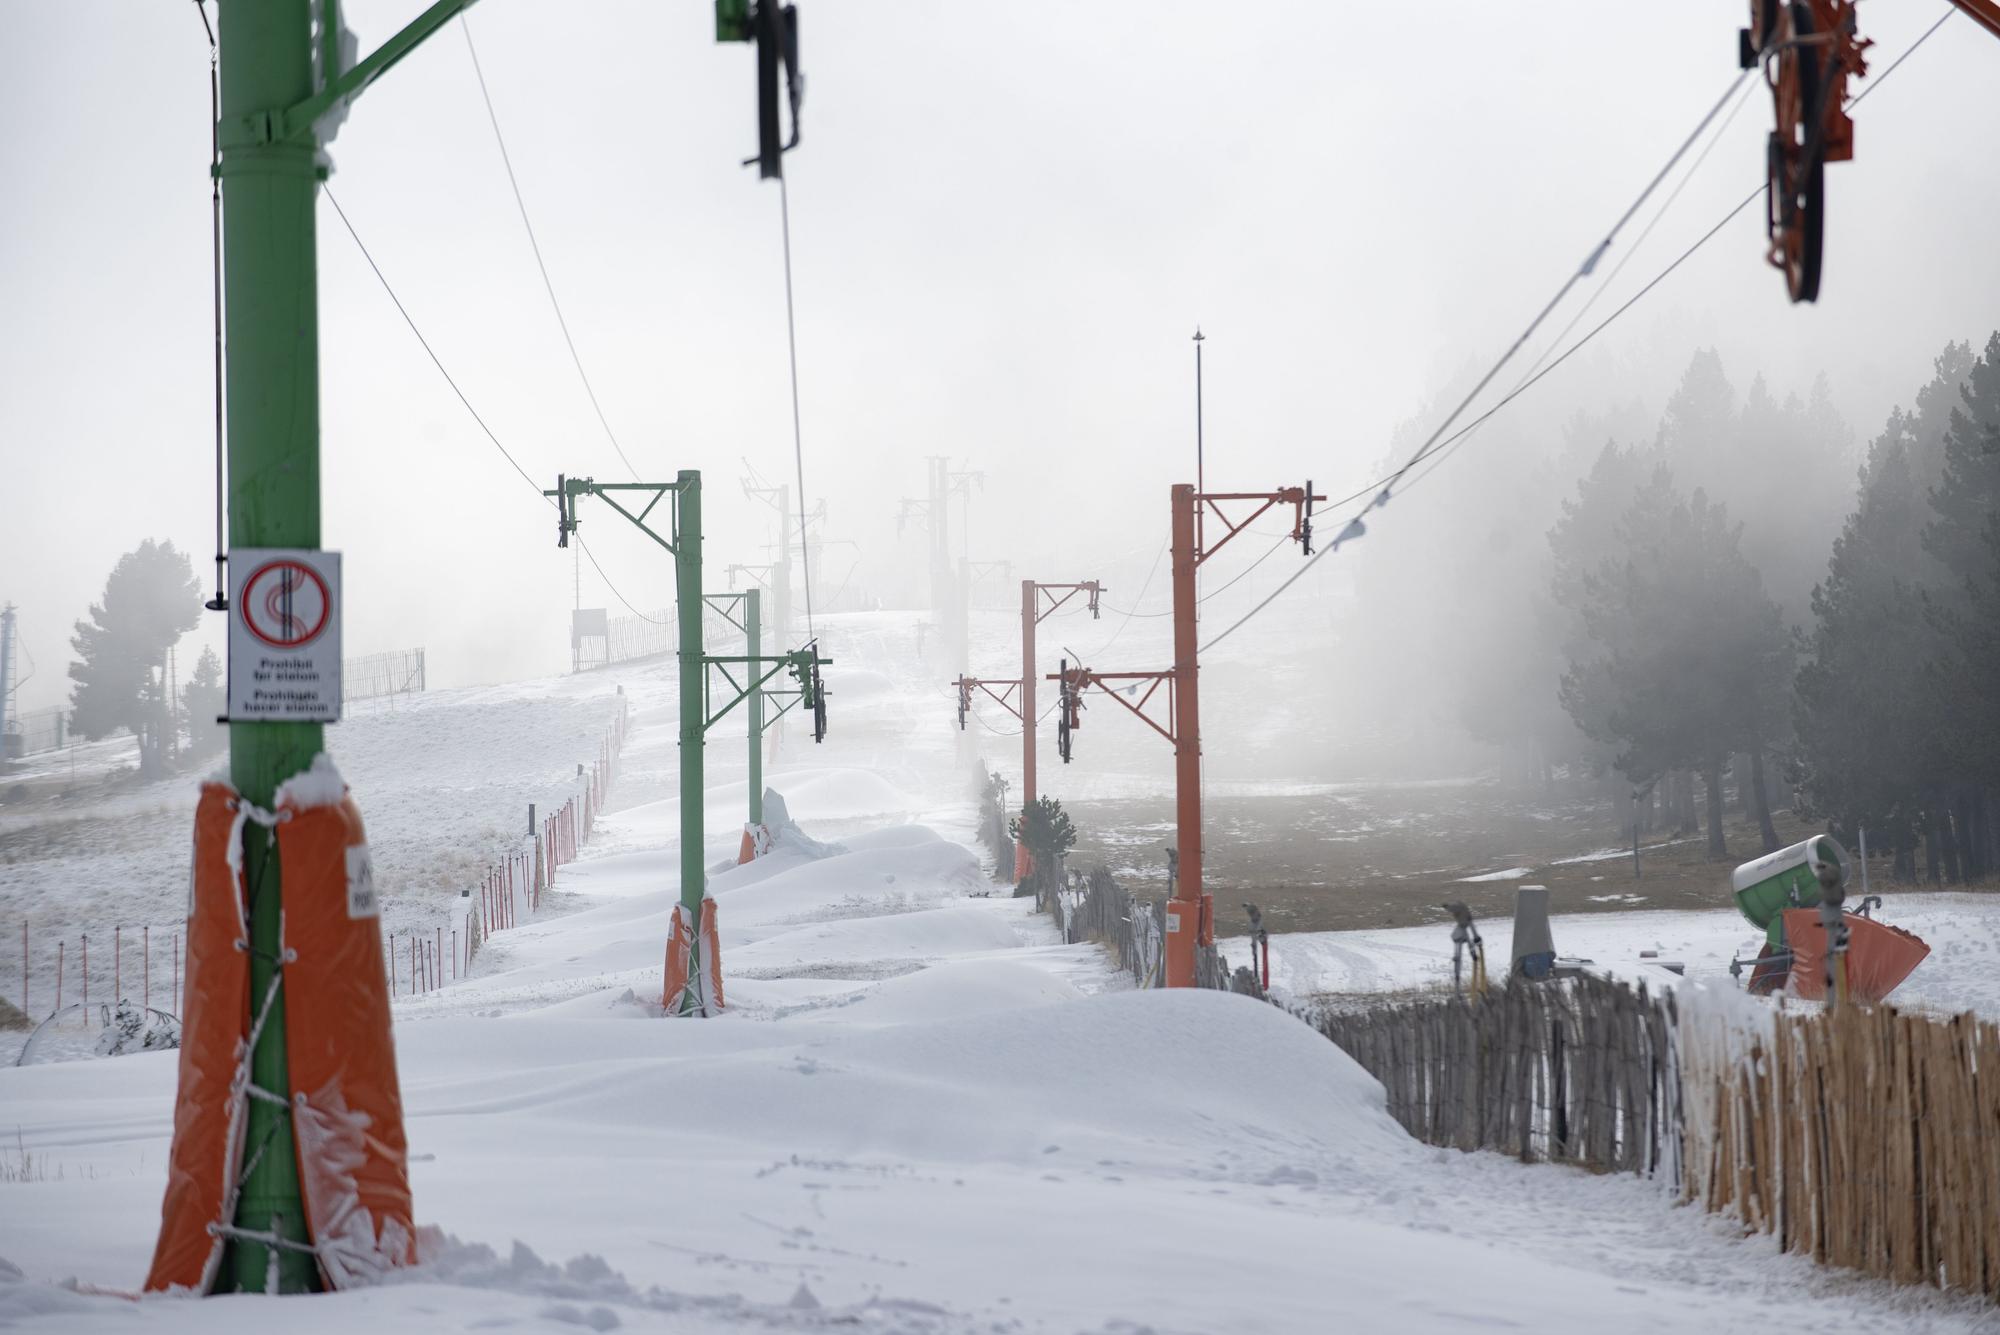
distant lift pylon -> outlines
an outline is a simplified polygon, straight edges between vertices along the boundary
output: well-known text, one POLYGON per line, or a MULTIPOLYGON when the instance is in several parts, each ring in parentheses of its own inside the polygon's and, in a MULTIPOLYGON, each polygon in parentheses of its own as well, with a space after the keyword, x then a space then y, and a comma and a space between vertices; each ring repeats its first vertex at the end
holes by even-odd
POLYGON ((1214 945, 1213 897, 1203 887, 1202 796, 1201 792, 1196 571, 1264 513, 1282 505, 1293 508, 1292 538, 1306 556, 1312 552, 1312 506, 1326 497, 1314 494, 1310 480, 1306 485, 1261 493, 1202 493, 1188 483, 1172 487, 1174 666, 1163 671, 1103 672, 1063 661, 1060 672, 1049 677, 1060 684, 1058 743, 1065 764, 1071 759, 1073 734, 1081 727, 1084 694, 1094 688, 1140 718, 1174 746, 1176 759, 1176 837, 1173 893, 1166 915, 1166 986, 1196 986, 1197 947, 1214 945), (1205 517, 1217 518, 1222 534, 1214 545, 1205 547, 1205 517))

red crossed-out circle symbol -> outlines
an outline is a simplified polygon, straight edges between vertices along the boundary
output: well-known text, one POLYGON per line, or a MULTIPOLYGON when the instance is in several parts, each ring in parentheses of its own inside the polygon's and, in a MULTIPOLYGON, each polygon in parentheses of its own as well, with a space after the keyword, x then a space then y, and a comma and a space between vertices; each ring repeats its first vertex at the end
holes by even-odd
POLYGON ((246 628, 262 643, 281 649, 294 649, 309 643, 323 632, 331 615, 332 601, 326 582, 318 572, 306 564, 294 560, 282 559, 268 562, 252 573, 244 584, 240 604, 246 628))

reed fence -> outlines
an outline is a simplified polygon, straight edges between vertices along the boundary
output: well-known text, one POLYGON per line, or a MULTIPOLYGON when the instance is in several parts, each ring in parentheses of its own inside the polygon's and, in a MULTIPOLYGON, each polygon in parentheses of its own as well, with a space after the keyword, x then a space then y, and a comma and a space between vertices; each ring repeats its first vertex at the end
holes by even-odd
POLYGON ((1788 1008, 1713 989, 1657 995, 1615 980, 1588 976, 1547 982, 1511 979, 1479 998, 1453 996, 1372 1007, 1294 1010, 1381 1082, 1389 1114, 1427 1143, 1656 1178, 1705 1208, 1775 1237, 1782 1250, 1898 1283, 1925 1285, 2000 1301, 2000 1026, 1968 1014, 1946 1019, 1881 1005, 1788 1008))
POLYGON ((1760 1025, 1691 1025, 1684 1039, 1690 1093, 1685 1194, 1757 1231, 1775 1234, 1782 1249, 1898 1283, 1925 1284, 2000 1300, 2000 1027, 1967 1014, 1945 1019, 1879 1006, 1850 1005, 1827 1011, 1778 1012, 1760 1025))
POLYGON ((1673 1049, 1674 1001, 1622 983, 1588 976, 1553 983, 1511 978, 1479 999, 1453 996, 1356 1011, 1327 1009, 1301 1016, 1383 1083, 1389 1113, 1417 1139, 1465 1150, 1494 1149, 1528 1161, 1566 1162, 1598 1171, 1673 1175, 1679 1173, 1680 1081, 1673 1049))

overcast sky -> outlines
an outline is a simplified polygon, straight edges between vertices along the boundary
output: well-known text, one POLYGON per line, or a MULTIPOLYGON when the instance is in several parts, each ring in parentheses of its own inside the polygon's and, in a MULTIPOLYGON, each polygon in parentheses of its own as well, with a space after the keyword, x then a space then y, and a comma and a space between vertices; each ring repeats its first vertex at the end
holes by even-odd
MULTIPOLYGON (((1432 412, 1445 384, 1501 351, 1732 80, 1741 3, 1335 4, 888 4, 806 0, 806 144, 790 158, 807 492, 829 504, 828 535, 863 543, 862 581, 896 592, 898 499, 923 494, 923 455, 947 454, 985 472, 965 549, 1047 578, 1075 578, 1065 563, 1143 567, 1165 535, 1167 486, 1193 473, 1191 332, 1205 328, 1210 483, 1362 485, 1399 424, 1432 412)), ((206 38, 187 0, 0 0, 0 298, 1 600, 15 601, 37 674, 19 697, 24 709, 63 701, 69 635, 119 554, 147 536, 172 539, 210 573, 212 415, 206 38)), ((754 146, 751 53, 714 44, 708 4, 485 1, 470 12, 485 72, 557 292, 613 429, 642 473, 704 470, 714 587, 728 561, 761 561, 771 526, 738 489, 746 461, 772 480, 792 472, 777 188, 737 165, 754 146)), ((1608 355, 1676 377, 1697 345, 1801 393, 1822 370, 1843 413, 1865 436, 1924 379, 1938 347, 2000 325, 1999 43, 1957 17, 1857 112, 1857 162, 1830 167, 1827 276, 1818 306, 1788 306, 1753 207, 1602 338, 1608 355)), ((326 546, 346 552, 346 652, 426 645, 435 685, 499 679, 566 667, 572 571, 545 506, 468 419, 322 200, 319 245, 326 546)), ((542 486, 559 471, 624 480, 560 341, 456 23, 366 92, 333 147, 333 189, 397 292, 483 417, 542 486)), ((1770 100, 1758 90, 1599 309, 1612 310, 1759 181, 1770 100)), ((586 510, 591 545, 626 599, 650 610, 672 601, 665 556, 586 510)), ((1944 10, 1942 0, 1871 0, 1861 12, 1879 70, 1944 10)), ((418 0, 349 0, 348 19, 368 51, 422 8, 418 0)), ((1550 416, 1591 395, 1582 358, 1533 390, 1550 416)), ((586 565, 582 601, 623 610, 586 565)), ((821 579, 841 577, 854 549, 836 549, 821 579)), ((1424 524, 1416 498, 1394 522, 1424 524)))

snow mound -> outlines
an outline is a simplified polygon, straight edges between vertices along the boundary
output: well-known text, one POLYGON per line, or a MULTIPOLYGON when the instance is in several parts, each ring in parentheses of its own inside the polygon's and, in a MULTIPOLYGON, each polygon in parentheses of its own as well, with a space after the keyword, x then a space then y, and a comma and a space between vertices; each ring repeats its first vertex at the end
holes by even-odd
POLYGON ((1037 964, 1002 958, 947 962, 884 981, 844 1006, 812 1013, 808 1018, 817 1022, 836 1017, 840 1022, 879 1025, 960 1018, 1080 1000, 1085 995, 1076 987, 1037 964))
POLYGON ((877 771, 842 767, 799 769, 783 776, 789 805, 797 820, 825 820, 900 815, 921 809, 922 804, 877 771))

